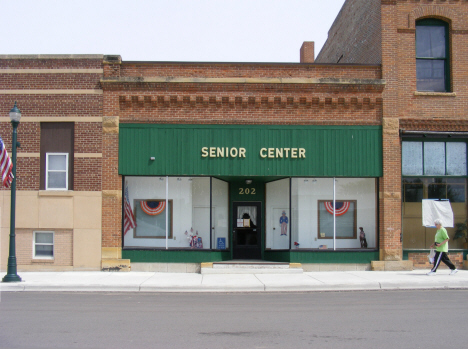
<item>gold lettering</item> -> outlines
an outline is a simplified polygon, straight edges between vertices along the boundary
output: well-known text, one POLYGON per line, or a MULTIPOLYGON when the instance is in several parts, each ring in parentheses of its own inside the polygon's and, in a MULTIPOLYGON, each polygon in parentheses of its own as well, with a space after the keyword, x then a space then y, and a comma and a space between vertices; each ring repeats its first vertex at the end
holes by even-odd
POLYGON ((274 158, 274 150, 276 149, 272 148, 268 148, 268 158, 274 158))
POLYGON ((276 148, 276 158, 283 158, 283 148, 276 148))
POLYGON ((217 148, 217 157, 224 157, 224 148, 217 148))
POLYGON ((297 158, 297 148, 291 148, 291 158, 297 158))
POLYGON ((207 147, 203 147, 201 151, 202 151, 202 157, 208 157, 208 149, 207 147))
POLYGON ((234 147, 230 149, 230 156, 233 157, 237 157, 238 153, 238 152, 237 148, 234 148, 234 147))
POLYGON ((209 148, 210 152, 210 157, 216 157, 216 149, 215 147, 211 147, 209 148))
POLYGON ((268 156, 264 153, 268 150, 265 148, 261 148, 260 152, 260 156, 263 158, 265 158, 268 156))
POLYGON ((289 158, 289 154, 290 148, 283 148, 286 153, 285 157, 288 158, 289 158))
POLYGON ((299 148, 299 158, 306 158, 305 153, 305 148, 299 148))
POLYGON ((246 153, 246 149, 244 148, 239 148, 239 158, 243 157, 243 158, 247 157, 245 155, 246 153))

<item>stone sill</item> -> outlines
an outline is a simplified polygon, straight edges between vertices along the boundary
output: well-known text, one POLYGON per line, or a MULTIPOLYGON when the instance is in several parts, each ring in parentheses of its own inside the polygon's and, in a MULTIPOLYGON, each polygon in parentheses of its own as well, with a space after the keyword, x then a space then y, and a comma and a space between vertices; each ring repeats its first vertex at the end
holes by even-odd
POLYGON ((69 197, 74 196, 74 192, 73 191, 63 190, 40 190, 39 192, 39 196, 47 196, 58 197, 56 196, 65 197, 69 197))
POLYGON ((32 263, 54 263, 55 261, 55 259, 54 258, 42 259, 41 259, 36 258, 31 260, 32 263))
POLYGON ((454 92, 423 92, 415 91, 414 94, 414 96, 423 96, 440 97, 456 97, 456 93, 454 92))

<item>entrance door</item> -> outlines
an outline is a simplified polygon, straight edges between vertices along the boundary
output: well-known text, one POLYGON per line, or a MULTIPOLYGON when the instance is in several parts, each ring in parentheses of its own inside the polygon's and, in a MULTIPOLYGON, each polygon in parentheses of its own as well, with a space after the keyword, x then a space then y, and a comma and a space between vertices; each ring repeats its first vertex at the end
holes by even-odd
POLYGON ((233 202, 233 221, 234 225, 233 238, 233 259, 261 259, 261 224, 262 220, 261 211, 261 202, 233 202))

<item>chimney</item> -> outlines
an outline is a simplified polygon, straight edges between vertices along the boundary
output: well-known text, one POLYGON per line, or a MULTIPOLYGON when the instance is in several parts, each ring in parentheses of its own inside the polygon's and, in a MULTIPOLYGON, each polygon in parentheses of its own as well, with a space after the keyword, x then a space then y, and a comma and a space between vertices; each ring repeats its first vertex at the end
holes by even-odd
POLYGON ((314 63, 314 43, 313 41, 309 42, 305 41, 307 42, 303 42, 303 43, 300 50, 300 63, 314 63))

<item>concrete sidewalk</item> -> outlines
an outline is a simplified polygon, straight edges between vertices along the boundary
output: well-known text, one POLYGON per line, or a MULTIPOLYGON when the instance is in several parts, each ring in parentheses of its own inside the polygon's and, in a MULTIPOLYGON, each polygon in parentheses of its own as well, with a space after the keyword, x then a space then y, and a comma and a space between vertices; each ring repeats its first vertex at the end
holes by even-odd
POLYGON ((425 274, 430 270, 398 271, 386 271, 382 272, 372 271, 314 272, 305 272, 301 274, 212 274, 205 275, 193 273, 122 272, 23 272, 17 273, 24 281, 16 283, 0 283, 0 291, 6 292, 10 291, 99 292, 281 292, 298 291, 302 292, 325 291, 371 290, 422 289, 468 289, 468 270, 460 270, 456 275, 449 275, 449 270, 441 269, 433 277, 425 274))

